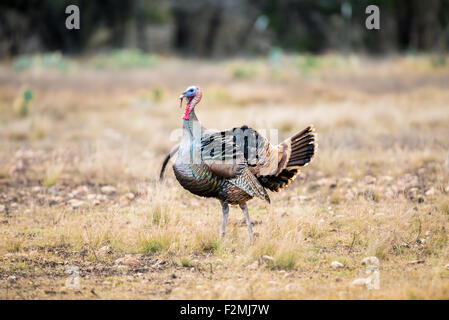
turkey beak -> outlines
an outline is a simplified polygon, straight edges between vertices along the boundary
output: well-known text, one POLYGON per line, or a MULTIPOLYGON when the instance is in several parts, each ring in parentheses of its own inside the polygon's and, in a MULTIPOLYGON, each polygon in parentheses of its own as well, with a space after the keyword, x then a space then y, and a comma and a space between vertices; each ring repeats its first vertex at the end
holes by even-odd
POLYGON ((181 94, 179 98, 180 100, 180 108, 182 108, 182 107, 183 98, 185 97, 185 93, 181 94))

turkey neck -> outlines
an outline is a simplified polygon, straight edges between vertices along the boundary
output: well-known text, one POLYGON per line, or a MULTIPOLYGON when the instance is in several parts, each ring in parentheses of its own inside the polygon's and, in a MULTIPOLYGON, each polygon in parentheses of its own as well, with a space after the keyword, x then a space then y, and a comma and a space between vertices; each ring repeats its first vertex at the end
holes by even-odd
POLYGON ((185 164, 198 164, 201 162, 200 153, 201 136, 202 128, 201 124, 198 119, 195 113, 193 105, 189 113, 189 120, 183 120, 183 135, 180 146, 179 151, 178 158, 185 164))

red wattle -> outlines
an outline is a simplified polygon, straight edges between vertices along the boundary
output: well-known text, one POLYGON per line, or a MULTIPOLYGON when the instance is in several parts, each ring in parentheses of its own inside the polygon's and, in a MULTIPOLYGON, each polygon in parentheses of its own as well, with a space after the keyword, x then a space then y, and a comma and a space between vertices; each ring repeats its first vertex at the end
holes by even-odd
POLYGON ((190 119, 189 117, 190 109, 191 105, 189 104, 187 104, 183 118, 184 120, 188 120, 190 119))

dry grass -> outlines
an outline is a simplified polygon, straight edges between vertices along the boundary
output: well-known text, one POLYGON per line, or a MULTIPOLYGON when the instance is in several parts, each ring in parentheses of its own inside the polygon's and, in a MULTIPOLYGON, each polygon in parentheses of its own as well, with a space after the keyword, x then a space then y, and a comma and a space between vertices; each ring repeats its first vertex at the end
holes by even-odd
POLYGON ((318 62, 305 65, 302 57, 283 57, 275 71, 264 60, 244 61, 202 62, 160 58, 155 65, 143 70, 92 70, 81 62, 78 70, 68 73, 36 69, 13 74, 5 65, 0 70, 0 299, 99 299, 120 298, 179 299, 449 299, 449 270, 444 268, 449 262, 449 175, 444 163, 449 149, 449 68, 434 68, 429 57, 388 58, 377 62, 362 57, 315 57, 318 62), (319 135, 319 152, 313 163, 305 169, 294 184, 279 194, 271 194, 272 205, 254 199, 249 206, 257 237, 254 246, 247 246, 247 232, 239 209, 231 209, 226 238, 220 241, 217 236, 222 214, 218 202, 193 196, 179 186, 169 168, 164 184, 157 181, 159 167, 164 156, 177 141, 182 116, 176 97, 189 84, 199 84, 206 93, 196 112, 206 128, 222 129, 245 124, 259 128, 278 128, 281 140, 313 122, 319 135), (379 257, 381 286, 379 290, 351 287, 351 281, 366 275, 361 260, 369 256, 379 257), (18 117, 11 107, 24 86, 31 87, 33 96, 28 117, 18 117), (80 267, 81 283, 80 291, 65 288, 67 265, 80 267), (331 269, 331 261, 341 261, 343 269, 331 269), (108 192, 103 186, 112 186, 116 189, 108 192))

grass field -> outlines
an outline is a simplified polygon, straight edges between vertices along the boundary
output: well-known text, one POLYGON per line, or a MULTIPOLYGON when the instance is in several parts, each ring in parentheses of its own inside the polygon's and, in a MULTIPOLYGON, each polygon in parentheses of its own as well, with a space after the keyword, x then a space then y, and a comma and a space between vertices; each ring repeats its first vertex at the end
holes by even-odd
POLYGON ((112 56, 70 61, 57 55, 43 60, 4 62, 0 67, 0 299, 381 299, 449 299, 449 174, 446 164, 449 148, 449 60, 444 57, 415 56, 375 59, 353 56, 287 56, 276 59, 206 61, 153 57, 134 59, 129 63, 115 64, 112 56), (287 189, 279 193, 270 193, 271 206, 258 199, 249 202, 249 211, 257 237, 252 247, 247 244, 247 232, 240 209, 231 208, 226 237, 219 241, 221 209, 217 200, 196 197, 179 186, 169 165, 163 184, 158 182, 159 169, 164 156, 178 140, 183 110, 179 108, 178 96, 190 84, 203 88, 204 97, 196 112, 203 126, 213 129, 224 129, 245 124, 258 128, 278 128, 281 140, 313 123, 318 133, 319 149, 316 158, 287 189), (380 261, 380 289, 372 290, 351 284, 355 279, 367 276, 362 260, 375 255, 380 261), (79 267, 80 289, 66 288, 67 266, 79 267), (342 263, 335 268, 330 265, 335 261, 342 263))

